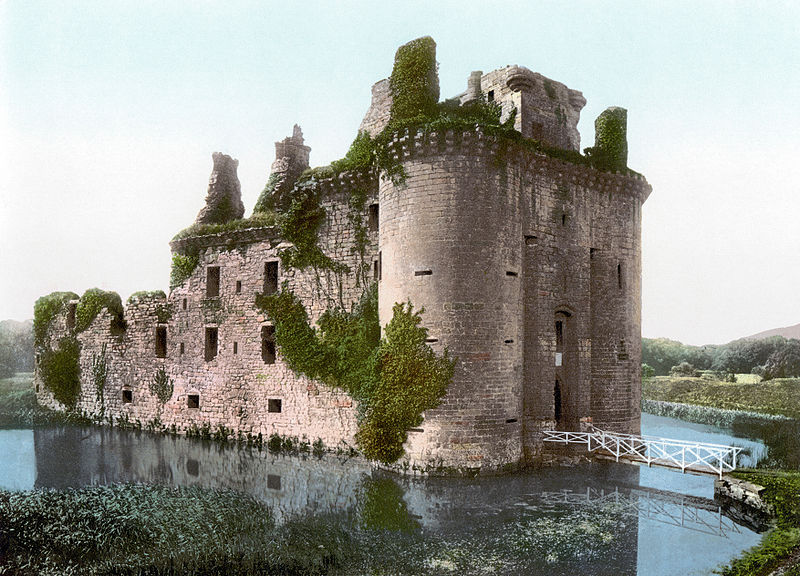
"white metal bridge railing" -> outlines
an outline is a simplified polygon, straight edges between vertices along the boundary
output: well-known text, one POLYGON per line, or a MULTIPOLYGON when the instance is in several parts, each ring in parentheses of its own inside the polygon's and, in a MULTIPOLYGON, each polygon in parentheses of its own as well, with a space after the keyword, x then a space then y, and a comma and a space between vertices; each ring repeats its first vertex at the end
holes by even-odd
POLYGON ((737 454, 743 449, 739 447, 672 439, 608 432, 592 427, 587 431, 577 432, 549 430, 544 431, 544 441, 567 444, 585 444, 590 452, 601 451, 611 455, 618 461, 622 458, 645 463, 649 466, 653 464, 680 469, 681 471, 712 472, 721 476, 725 473, 736 469, 737 454))

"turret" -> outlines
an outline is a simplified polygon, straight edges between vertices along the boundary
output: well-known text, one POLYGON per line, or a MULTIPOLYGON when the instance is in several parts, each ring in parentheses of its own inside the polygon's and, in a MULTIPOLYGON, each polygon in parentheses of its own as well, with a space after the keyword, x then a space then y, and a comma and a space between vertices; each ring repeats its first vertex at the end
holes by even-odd
POLYGON ((196 224, 220 224, 242 218, 244 211, 244 206, 241 199, 241 188, 237 173, 238 161, 227 155, 215 151, 212 155, 213 161, 213 169, 210 177, 205 207, 199 213, 196 219, 196 224))
POLYGON ((299 125, 294 124, 292 136, 275 143, 276 152, 274 161, 271 166, 270 176, 267 184, 253 211, 262 212, 266 210, 277 208, 285 208, 285 194, 291 190, 301 173, 308 168, 311 148, 305 145, 302 131, 299 125))

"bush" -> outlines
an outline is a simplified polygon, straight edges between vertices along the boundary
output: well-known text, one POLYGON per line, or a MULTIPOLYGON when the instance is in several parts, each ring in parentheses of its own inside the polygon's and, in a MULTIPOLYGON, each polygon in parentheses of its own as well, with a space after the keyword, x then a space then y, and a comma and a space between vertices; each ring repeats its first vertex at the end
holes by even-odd
POLYGON ((386 463, 394 462, 402 455, 408 429, 419 425, 422 421, 422 412, 438 405, 453 375, 455 360, 450 359, 446 351, 441 358, 425 343, 427 331, 421 324, 421 311, 414 311, 411 303, 395 305, 392 319, 386 327, 384 339, 380 339, 380 327, 377 308, 377 286, 369 288, 353 311, 329 310, 321 316, 318 330, 310 325, 307 312, 301 301, 285 285, 279 293, 257 297, 257 305, 275 322, 275 338, 283 359, 293 371, 344 389, 359 402, 359 430, 356 436, 359 446, 367 457, 386 463))
POLYGON ((643 378, 650 378, 654 376, 655 376, 655 372, 654 368, 649 365, 650 364, 643 363, 641 369, 643 378))
POLYGON ((693 365, 687 362, 681 362, 679 365, 673 366, 670 370, 670 375, 679 376, 696 377, 700 377, 700 371, 696 370, 693 365))
POLYGON ((192 274, 199 263, 199 255, 195 254, 191 255, 187 255, 179 253, 174 253, 172 257, 172 261, 170 279, 170 289, 173 289, 183 284, 192 274))

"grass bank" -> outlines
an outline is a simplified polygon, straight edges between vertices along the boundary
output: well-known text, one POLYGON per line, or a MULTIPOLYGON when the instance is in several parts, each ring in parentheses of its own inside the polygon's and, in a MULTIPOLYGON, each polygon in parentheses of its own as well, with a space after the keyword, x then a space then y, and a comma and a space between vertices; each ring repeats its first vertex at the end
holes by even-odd
POLYGON ((236 492, 186 487, 115 485, 58 491, 0 492, 0 574, 91 574, 327 574, 358 556, 350 537, 337 523, 324 516, 294 520, 276 527, 268 506, 250 497, 236 492))
POLYGON ((740 382, 732 383, 701 377, 657 376, 642 381, 642 397, 646 400, 696 405, 726 410, 750 412, 772 415, 779 415, 794 419, 800 419, 800 378, 780 379, 758 382, 740 382))
POLYGON ((739 470, 730 475, 765 487, 763 498, 774 506, 776 517, 776 527, 762 539, 761 543, 733 562, 722 571, 723 576, 766 576, 779 567, 785 570, 781 576, 800 576, 800 471, 739 470))

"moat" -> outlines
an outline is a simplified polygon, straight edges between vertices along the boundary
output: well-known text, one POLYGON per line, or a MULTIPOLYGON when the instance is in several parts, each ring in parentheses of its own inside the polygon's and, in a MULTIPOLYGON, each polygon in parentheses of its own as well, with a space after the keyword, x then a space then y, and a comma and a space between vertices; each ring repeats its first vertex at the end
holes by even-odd
MULTIPOLYGON (((478 573, 502 573, 514 568, 530 574, 637 574, 641 575, 706 574, 758 542, 761 535, 725 516, 713 500, 713 478, 604 462, 586 463, 569 468, 544 468, 502 477, 409 479, 377 472, 361 458, 335 454, 290 456, 182 438, 104 428, 53 427, 44 429, 0 431, 0 453, 4 454, 0 477, 1 489, 63 488, 126 482, 159 483, 232 489, 246 493, 271 505, 278 522, 297 516, 322 515, 370 532, 388 548, 385 553, 402 573, 457 573, 469 565, 478 573)), ((701 441, 732 443, 746 447, 742 465, 768 462, 793 465, 796 454, 779 453, 746 430, 731 431, 643 414, 643 432, 674 438, 687 437, 701 441)))

